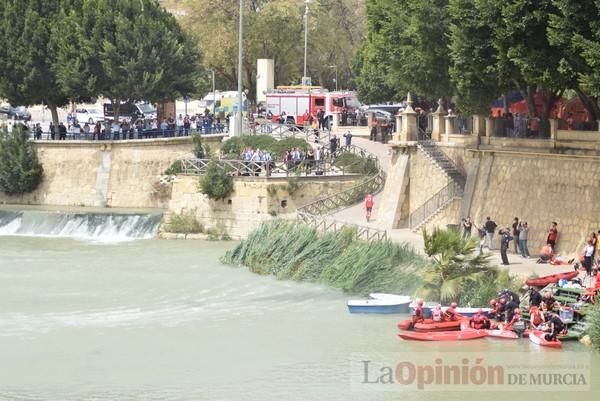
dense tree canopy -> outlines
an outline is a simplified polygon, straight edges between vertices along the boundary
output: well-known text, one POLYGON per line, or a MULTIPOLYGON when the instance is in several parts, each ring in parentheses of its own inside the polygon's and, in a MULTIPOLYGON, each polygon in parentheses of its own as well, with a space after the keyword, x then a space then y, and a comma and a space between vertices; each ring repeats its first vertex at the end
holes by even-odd
POLYGON ((182 30, 174 16, 169 13, 155 0, 0 0, 0 35, 3 44, 0 48, 0 96, 7 98, 13 104, 31 105, 45 102, 52 111, 54 121, 57 122, 56 107, 64 105, 71 100, 101 95, 108 98, 118 105, 123 101, 146 101, 161 102, 197 92, 200 55, 197 47, 182 30))
MULTIPOLYGON (((275 85, 299 84, 303 73, 304 47, 304 2, 300 0, 253 0, 244 2, 244 56, 243 73, 244 87, 249 89, 249 97, 253 100, 256 81, 256 59, 261 58, 272 58, 275 64, 275 85)), ((313 84, 320 84, 330 89, 335 88, 336 68, 340 88, 349 88, 352 80, 351 66, 355 50, 364 39, 364 0, 320 0, 311 2, 309 7, 308 48, 308 75, 312 77, 313 84)), ((199 46, 205 56, 204 61, 206 68, 216 71, 216 89, 229 90, 237 88, 237 23, 239 16, 239 2, 235 0, 169 0, 164 3, 171 11, 182 15, 183 26, 200 39, 199 46)))
POLYGON ((506 0, 501 2, 492 0, 444 0, 426 1, 392 0, 367 0, 367 29, 366 40, 357 54, 355 69, 358 75, 356 82, 362 98, 371 101, 399 99, 408 91, 430 98, 453 97, 464 112, 484 112, 489 109, 491 101, 511 91, 520 91, 527 102, 530 114, 539 116, 542 121, 541 130, 547 129, 547 120, 551 104, 567 90, 573 90, 578 94, 593 119, 600 118, 597 99, 600 94, 600 74, 596 67, 600 58, 600 0, 506 0), (541 110, 535 108, 534 98, 541 101, 541 110))

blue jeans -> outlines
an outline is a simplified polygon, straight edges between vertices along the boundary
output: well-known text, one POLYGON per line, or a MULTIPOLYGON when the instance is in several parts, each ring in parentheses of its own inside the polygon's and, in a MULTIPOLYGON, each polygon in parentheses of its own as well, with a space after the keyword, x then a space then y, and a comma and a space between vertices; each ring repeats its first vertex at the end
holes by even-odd
POLYGON ((486 235, 487 235, 488 243, 488 247, 491 252, 493 249, 493 239, 494 233, 492 232, 487 232, 486 235))
POLYGON ((529 257, 530 255, 527 246, 527 239, 523 240, 519 240, 519 245, 521 252, 521 256, 525 257, 529 257))

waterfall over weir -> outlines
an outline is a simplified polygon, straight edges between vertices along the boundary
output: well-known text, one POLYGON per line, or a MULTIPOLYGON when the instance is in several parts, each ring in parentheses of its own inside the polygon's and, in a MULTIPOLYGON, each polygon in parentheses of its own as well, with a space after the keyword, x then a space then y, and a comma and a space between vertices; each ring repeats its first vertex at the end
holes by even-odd
POLYGON ((44 236, 53 237, 68 237, 78 239, 98 240, 111 242, 153 238, 158 231, 163 214, 135 214, 88 212, 72 212, 41 210, 0 210, 0 235, 44 236))

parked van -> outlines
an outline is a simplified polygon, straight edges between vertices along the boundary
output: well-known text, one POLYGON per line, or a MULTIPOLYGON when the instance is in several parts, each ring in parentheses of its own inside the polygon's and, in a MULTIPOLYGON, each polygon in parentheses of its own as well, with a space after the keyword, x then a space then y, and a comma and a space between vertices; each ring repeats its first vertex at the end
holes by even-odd
MULTIPOLYGON (((150 103, 144 102, 138 103, 121 103, 119 111, 119 119, 134 121, 139 120, 148 120, 155 119, 157 115, 156 110, 150 103)), ((112 103, 109 102, 104 104, 104 114, 106 120, 114 120, 114 108, 112 103)))

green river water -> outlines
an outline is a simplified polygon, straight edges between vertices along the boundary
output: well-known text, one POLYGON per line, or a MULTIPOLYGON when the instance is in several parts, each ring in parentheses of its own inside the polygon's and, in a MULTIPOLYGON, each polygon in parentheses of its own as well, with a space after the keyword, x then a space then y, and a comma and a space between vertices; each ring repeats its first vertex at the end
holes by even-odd
POLYGON ((539 348, 526 340, 516 341, 483 339, 459 343, 424 343, 399 340, 395 325, 403 316, 369 316, 348 314, 345 304, 347 297, 337 291, 315 285, 281 281, 253 274, 244 269, 220 265, 218 259, 233 243, 142 240, 114 243, 102 243, 64 238, 47 238, 20 236, 0 236, 0 400, 340 400, 507 400, 537 398, 548 400, 600 400, 600 357, 578 343, 566 343, 563 351, 539 348), (564 391, 529 392, 508 385, 500 391, 488 391, 484 385, 475 391, 466 388, 453 391, 425 391, 397 384, 376 384, 362 388, 350 374, 364 353, 375 360, 379 354, 423 352, 442 355, 448 351, 464 353, 473 352, 481 356, 501 352, 506 354, 506 363, 510 363, 512 355, 521 355, 541 365, 560 355, 561 361, 589 361, 587 390, 581 391, 581 386, 565 386, 564 391))

